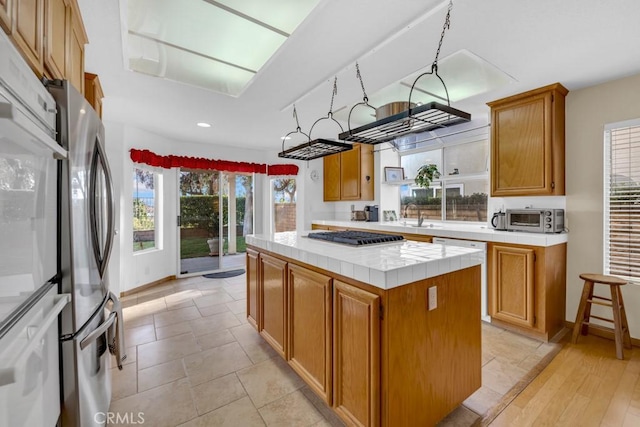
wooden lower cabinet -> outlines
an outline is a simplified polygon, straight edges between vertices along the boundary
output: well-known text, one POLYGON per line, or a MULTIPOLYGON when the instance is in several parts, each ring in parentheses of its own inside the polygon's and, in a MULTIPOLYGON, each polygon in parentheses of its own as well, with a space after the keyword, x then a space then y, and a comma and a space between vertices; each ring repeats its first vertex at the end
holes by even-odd
POLYGON ((328 405, 332 404, 332 285, 332 278, 300 266, 289 264, 288 289, 289 343, 289 364, 328 405))
POLYGON ((260 334, 283 358, 288 359, 287 347, 287 318, 286 314, 287 300, 286 290, 287 288, 287 263, 284 261, 265 254, 260 254, 259 258, 260 272, 259 295, 260 311, 259 315, 260 321, 258 322, 260 334))
POLYGON ((525 327, 533 327, 535 323, 534 304, 535 292, 534 274, 535 250, 531 248, 523 248, 492 245, 492 269, 496 285, 492 287, 492 293, 491 316, 496 319, 501 320, 525 327))
POLYGON ((247 248, 246 253, 246 269, 247 291, 247 306, 246 310, 248 323, 253 326, 257 330, 259 330, 258 323, 259 283, 259 252, 247 248))
POLYGON ((566 244, 543 247, 496 243, 489 243, 487 256, 489 311, 493 323, 548 342, 564 328, 566 293, 566 244))
POLYGON ((371 293, 345 283, 334 280, 334 317, 333 321, 334 343, 334 409, 349 425, 360 426, 380 426, 380 296, 371 293))

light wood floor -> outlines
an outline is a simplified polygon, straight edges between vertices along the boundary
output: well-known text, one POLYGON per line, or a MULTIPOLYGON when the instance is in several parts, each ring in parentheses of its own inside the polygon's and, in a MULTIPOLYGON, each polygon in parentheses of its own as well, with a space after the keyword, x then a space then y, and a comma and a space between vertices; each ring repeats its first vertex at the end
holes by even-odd
POLYGON ((640 349, 625 350, 625 360, 615 359, 615 347, 613 341, 589 335, 585 337, 581 336, 575 346, 568 341, 561 351, 545 369, 534 379, 490 425, 495 426, 615 426, 640 426, 640 349))

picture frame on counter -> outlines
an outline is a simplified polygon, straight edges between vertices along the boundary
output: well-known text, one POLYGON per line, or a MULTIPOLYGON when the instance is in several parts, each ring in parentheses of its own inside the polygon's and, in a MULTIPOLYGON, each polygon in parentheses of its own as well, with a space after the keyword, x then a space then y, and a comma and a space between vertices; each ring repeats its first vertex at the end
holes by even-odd
POLYGON ((401 167, 384 167, 385 182, 396 182, 403 181, 404 179, 404 169, 401 167))
POLYGON ((386 222, 393 221, 397 221, 397 217, 396 212, 395 210, 384 210, 383 213, 383 221, 386 222))

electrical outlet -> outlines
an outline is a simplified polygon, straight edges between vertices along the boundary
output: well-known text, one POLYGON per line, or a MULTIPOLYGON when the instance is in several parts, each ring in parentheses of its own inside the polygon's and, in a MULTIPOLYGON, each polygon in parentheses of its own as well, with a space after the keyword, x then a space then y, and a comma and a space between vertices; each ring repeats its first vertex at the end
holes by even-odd
POLYGON ((433 310, 437 308, 437 287, 435 286, 431 286, 433 287, 428 288, 428 309, 429 311, 433 310))

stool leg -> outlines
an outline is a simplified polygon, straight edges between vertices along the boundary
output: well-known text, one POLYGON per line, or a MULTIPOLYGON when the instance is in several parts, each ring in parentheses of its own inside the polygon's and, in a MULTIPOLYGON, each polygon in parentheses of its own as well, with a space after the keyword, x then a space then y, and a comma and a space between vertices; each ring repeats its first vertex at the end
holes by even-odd
POLYGON ((624 347, 628 349, 632 348, 630 333, 626 316, 625 306, 622 295, 621 289, 618 285, 618 297, 620 305, 621 317, 622 324, 623 328, 623 339, 624 347))
POLYGON ((614 323, 615 344, 616 348, 616 357, 622 360, 624 359, 623 346, 623 328, 622 321, 621 308, 619 298, 619 285, 610 285, 614 323))
POLYGON ((589 290, 586 302, 585 310, 583 318, 583 322, 581 329, 581 334, 585 336, 588 335, 589 326, 588 324, 590 320, 590 314, 592 306, 593 295, 595 287, 595 282, 589 282, 589 290))
POLYGON ((585 281, 582 296, 580 301, 573 332, 572 337, 572 343, 577 343, 578 336, 582 330, 584 336, 588 330, 588 326, 584 325, 584 321, 588 319, 590 315, 590 311, 591 303, 587 302, 591 298, 593 291, 593 281, 585 281))

